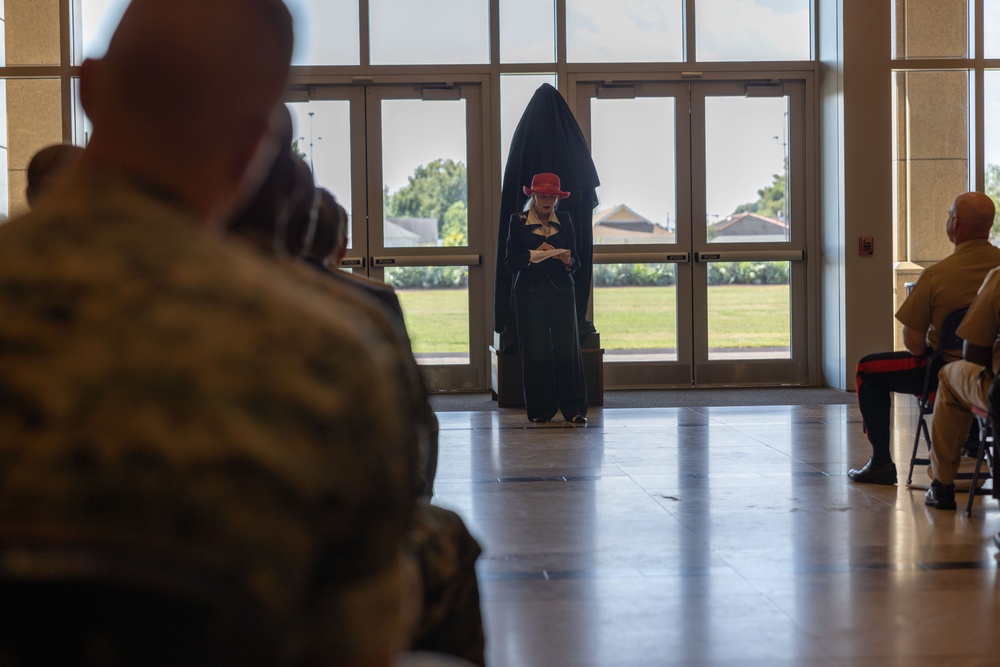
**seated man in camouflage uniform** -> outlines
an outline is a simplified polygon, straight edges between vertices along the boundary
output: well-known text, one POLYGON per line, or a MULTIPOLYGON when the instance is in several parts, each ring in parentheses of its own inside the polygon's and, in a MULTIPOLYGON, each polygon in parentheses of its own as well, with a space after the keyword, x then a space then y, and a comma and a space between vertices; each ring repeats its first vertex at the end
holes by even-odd
POLYGON ((397 376, 392 342, 350 301, 336 307, 247 249, 216 234, 258 177, 274 146, 270 118, 285 85, 292 48, 291 17, 280 0, 132 0, 102 60, 83 63, 80 95, 95 132, 67 186, 41 210, 0 227, 0 659, 33 664, 307 664, 389 666, 414 622, 405 612, 412 597, 400 544, 414 512, 415 420, 397 376), (45 631, 30 630, 40 616, 22 612, 35 591, 43 600, 94 600, 68 619, 55 615, 45 631), (137 639, 113 624, 134 616, 145 634, 137 639), (198 609, 196 628, 186 630, 180 617, 198 609), (139 619, 151 598, 161 618, 139 619), (385 419, 385 405, 396 406, 396 419, 385 419), (155 656, 163 645, 171 645, 171 658, 155 656))

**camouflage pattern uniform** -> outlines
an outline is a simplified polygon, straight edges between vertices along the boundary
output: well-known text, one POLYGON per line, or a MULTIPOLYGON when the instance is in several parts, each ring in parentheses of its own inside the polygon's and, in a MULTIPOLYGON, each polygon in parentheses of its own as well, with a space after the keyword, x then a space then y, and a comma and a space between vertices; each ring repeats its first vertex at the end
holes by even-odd
POLYGON ((475 665, 485 665, 485 641, 481 615, 479 590, 475 570, 475 563, 482 552, 479 545, 469 532, 460 516, 453 511, 431 504, 425 500, 418 503, 410 533, 409 547, 413 550, 420 572, 423 589, 423 607, 411 647, 415 650, 435 651, 459 657, 475 665))
POLYGON ((0 574, 29 577, 71 560, 33 561, 30 554, 65 545, 99 554, 139 553, 143 562, 157 554, 230 576, 271 615, 275 627, 307 629, 334 653, 363 656, 382 650, 396 639, 393 619, 362 625, 361 619, 398 609, 405 593, 399 554, 400 537, 414 513, 415 418, 398 377, 393 343, 349 300, 331 309, 328 301, 244 248, 202 230, 189 213, 158 193, 112 176, 83 177, 28 216, 0 227, 0 550, 0 574), (396 415, 387 419, 386 406, 395 406, 396 415))

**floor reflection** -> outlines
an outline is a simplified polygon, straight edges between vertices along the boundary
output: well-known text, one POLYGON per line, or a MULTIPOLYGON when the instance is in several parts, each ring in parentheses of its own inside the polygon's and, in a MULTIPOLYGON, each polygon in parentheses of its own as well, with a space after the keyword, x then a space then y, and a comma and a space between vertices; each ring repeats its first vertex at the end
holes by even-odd
MULTIPOLYGON (((1000 634, 992 632, 1000 612, 995 535, 1000 529, 1000 507, 994 499, 978 498, 973 515, 925 509, 921 492, 904 487, 862 486, 849 482, 845 471, 869 452, 855 405, 777 407, 592 409, 587 427, 527 424, 521 410, 439 413, 442 437, 436 502, 460 512, 485 549, 479 565, 490 667, 615 667, 741 665, 782 666, 995 664, 1000 654, 1000 634)), ((907 400, 896 406, 894 454, 898 462, 907 462, 916 416, 907 400)))

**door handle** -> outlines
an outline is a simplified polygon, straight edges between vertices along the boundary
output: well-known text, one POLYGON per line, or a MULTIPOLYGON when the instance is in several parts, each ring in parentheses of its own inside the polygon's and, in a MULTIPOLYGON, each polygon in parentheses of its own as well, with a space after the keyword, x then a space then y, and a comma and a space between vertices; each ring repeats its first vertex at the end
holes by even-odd
POLYGON ((374 256, 370 257, 371 266, 374 268, 392 266, 478 266, 483 261, 480 254, 471 255, 413 255, 391 256, 374 256))
POLYGON ((774 261, 804 261, 804 250, 765 250, 743 251, 736 251, 695 252, 695 261, 700 263, 707 262, 774 261))

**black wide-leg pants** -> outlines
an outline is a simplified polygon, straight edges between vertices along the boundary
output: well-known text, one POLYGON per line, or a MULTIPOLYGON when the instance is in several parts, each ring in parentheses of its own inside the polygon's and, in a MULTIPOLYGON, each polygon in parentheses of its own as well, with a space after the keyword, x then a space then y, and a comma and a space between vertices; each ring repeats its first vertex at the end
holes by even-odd
POLYGON ((522 367, 524 396, 528 419, 551 419, 559 410, 567 420, 577 415, 585 416, 587 411, 587 396, 577 323, 574 288, 571 282, 561 289, 548 279, 536 287, 528 288, 519 286, 515 294, 515 312, 522 367))

